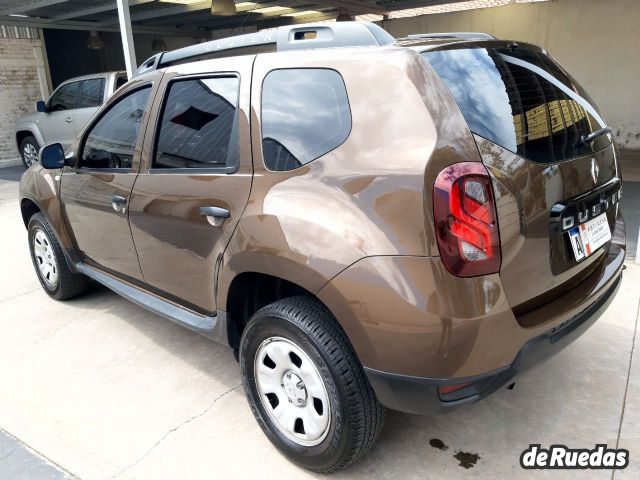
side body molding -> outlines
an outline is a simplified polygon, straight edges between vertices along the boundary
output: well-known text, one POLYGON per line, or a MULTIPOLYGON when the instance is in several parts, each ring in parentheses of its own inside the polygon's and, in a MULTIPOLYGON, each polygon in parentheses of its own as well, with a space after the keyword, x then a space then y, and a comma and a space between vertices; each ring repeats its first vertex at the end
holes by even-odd
POLYGON ((213 316, 202 315, 186 309, 152 294, 85 264, 81 263, 76 265, 77 271, 100 283, 121 296, 135 303, 152 312, 211 339, 228 346, 226 312, 220 310, 213 316))

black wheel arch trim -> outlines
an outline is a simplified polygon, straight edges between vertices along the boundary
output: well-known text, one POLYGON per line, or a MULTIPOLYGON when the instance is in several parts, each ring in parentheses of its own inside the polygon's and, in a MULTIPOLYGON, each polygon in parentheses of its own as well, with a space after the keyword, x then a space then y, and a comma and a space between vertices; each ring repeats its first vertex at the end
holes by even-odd
MULTIPOLYGON (((76 266, 81 262, 81 256, 72 248, 65 248, 62 243, 59 234, 51 221, 51 220, 46 209, 42 208, 41 204, 31 196, 24 195, 20 200, 20 207, 22 212, 22 201, 27 200, 35 204, 39 211, 45 218, 49 225, 51 230, 56 238, 56 240, 61 247, 68 267, 75 273, 81 273, 76 266)), ((28 225, 31 218, 30 216, 29 219, 24 219, 25 226, 28 230, 28 225)))

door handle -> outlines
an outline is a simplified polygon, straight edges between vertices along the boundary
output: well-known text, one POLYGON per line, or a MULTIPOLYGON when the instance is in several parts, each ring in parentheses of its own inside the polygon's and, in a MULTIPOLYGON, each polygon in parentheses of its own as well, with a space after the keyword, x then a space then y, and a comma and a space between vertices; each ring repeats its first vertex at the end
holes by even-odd
POLYGON ((111 204, 113 209, 117 212, 125 213, 126 209, 126 202, 127 202, 126 198, 117 195, 113 195, 111 198, 111 204))
POLYGON ((220 226, 225 219, 229 218, 230 214, 229 210, 220 207, 210 206, 201 206, 200 209, 200 214, 207 217, 207 221, 213 226, 220 226))
POLYGON ((73 119, 72 121, 72 117, 69 116, 65 118, 65 122, 68 123, 72 123, 73 119))

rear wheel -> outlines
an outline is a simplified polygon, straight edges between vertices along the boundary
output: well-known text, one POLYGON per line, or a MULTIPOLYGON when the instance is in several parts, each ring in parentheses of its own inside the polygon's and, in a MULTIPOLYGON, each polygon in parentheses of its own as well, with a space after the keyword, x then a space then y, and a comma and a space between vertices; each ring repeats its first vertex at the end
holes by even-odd
POLYGON ((31 218, 28 225, 28 234, 29 246, 33 264, 40 283, 46 292, 52 297, 58 300, 66 300, 77 296, 85 292, 88 285, 88 277, 72 272, 67 263, 62 250, 53 232, 52 228, 42 213, 36 213, 31 218))
POLYGON ((39 157, 38 158, 40 147, 36 139, 32 136, 26 136, 22 141, 20 147, 20 151, 23 163, 26 168, 38 163, 39 157))
POLYGON ((330 472, 347 467, 365 454, 374 443, 382 427, 384 413, 344 333, 326 307, 313 298, 301 296, 280 300, 258 311, 244 330, 240 347, 240 360, 244 388, 256 420, 272 443, 293 461, 309 469, 320 472, 330 472))

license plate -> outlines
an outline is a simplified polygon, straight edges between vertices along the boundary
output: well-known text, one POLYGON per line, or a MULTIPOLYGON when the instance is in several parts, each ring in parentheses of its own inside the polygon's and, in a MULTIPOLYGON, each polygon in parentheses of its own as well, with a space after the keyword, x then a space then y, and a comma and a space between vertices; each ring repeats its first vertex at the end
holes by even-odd
POLYGON ((593 219, 572 229, 568 232, 570 240, 576 260, 579 261, 589 256, 612 238, 606 213, 604 213, 593 219))

